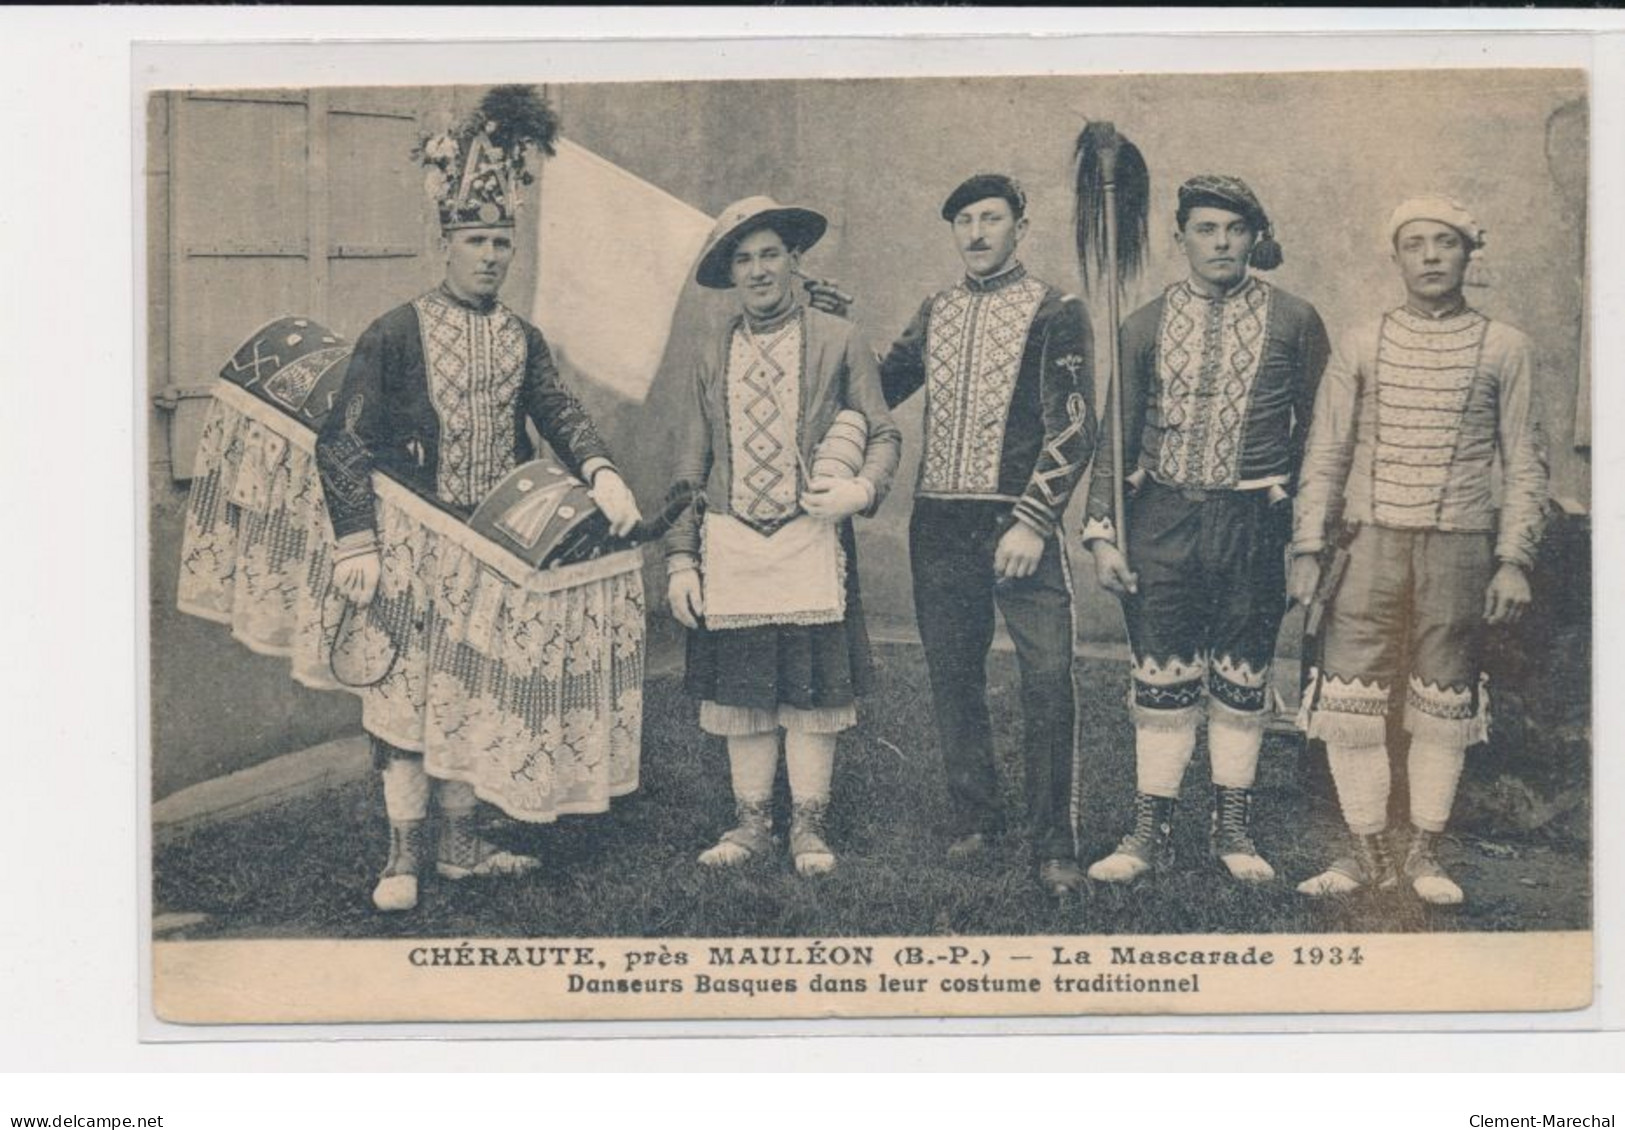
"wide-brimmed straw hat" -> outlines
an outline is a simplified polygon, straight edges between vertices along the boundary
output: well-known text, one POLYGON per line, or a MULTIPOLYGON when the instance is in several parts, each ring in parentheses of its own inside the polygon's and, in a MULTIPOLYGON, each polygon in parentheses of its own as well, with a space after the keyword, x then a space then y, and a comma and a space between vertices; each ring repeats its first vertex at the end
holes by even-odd
POLYGON ((696 280, 703 286, 714 289, 732 288, 731 260, 735 245, 749 233, 765 228, 777 231, 792 251, 804 251, 816 244, 827 230, 827 220, 822 214, 804 207, 781 205, 768 196, 752 196, 732 204, 719 216, 703 250, 696 269, 696 280))

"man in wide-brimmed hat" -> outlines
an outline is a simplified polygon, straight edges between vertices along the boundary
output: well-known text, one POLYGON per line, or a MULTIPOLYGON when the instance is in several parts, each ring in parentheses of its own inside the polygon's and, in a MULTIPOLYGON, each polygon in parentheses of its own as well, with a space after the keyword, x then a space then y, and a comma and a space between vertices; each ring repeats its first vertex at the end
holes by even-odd
POLYGON ((858 588, 852 515, 873 515, 888 490, 900 456, 901 438, 882 397, 873 355, 848 322, 799 301, 799 257, 822 237, 827 223, 820 213, 758 196, 738 201, 721 214, 696 266, 696 280, 707 288, 736 290, 741 309, 696 365, 684 418, 679 421, 675 492, 701 492, 704 506, 689 509, 667 536, 668 595, 674 616, 689 630, 685 686, 700 702, 700 727, 726 738, 737 823, 699 857, 707 866, 728 866, 766 858, 774 846, 770 806, 782 732, 792 800, 789 852, 801 875, 825 874, 836 865, 824 828, 838 734, 856 722, 856 701, 873 678, 858 588), (838 419, 851 458, 827 458, 821 444, 838 419))
POLYGON ((1083 303, 1028 274, 1016 252, 1028 229, 1026 194, 1009 175, 986 173, 970 177, 953 190, 940 208, 966 269, 962 280, 927 299, 884 359, 880 370, 888 402, 894 405, 925 389, 924 453, 910 528, 910 551, 918 626, 926 657, 955 826, 950 858, 979 854, 1003 825, 987 701, 986 666, 998 607, 1014 642, 1021 676, 1027 813, 1040 884, 1056 894, 1079 886, 1074 821, 1075 702, 1072 675, 1074 627, 1070 568, 1058 534, 1064 509, 1094 451, 1093 346, 1083 303))
POLYGON ((1285 558, 1294 489, 1310 412, 1329 350, 1325 328, 1313 306, 1250 273, 1276 267, 1283 258, 1263 206, 1248 185, 1232 175, 1200 175, 1179 188, 1175 236, 1189 263, 1189 275, 1126 319, 1121 328, 1123 443, 1121 456, 1104 443, 1093 474, 1082 537, 1094 557, 1099 583, 1121 598, 1133 659, 1136 779, 1133 827, 1114 850, 1089 868, 1096 881, 1127 882, 1171 860, 1170 830, 1185 771, 1195 749, 1205 682, 1208 743, 1214 792, 1210 848, 1232 878, 1259 883, 1275 876, 1251 838, 1252 791, 1270 702, 1268 675, 1285 603, 1285 558), (1114 476, 1124 476, 1127 515, 1120 524, 1114 499, 1114 476))
MULTIPOLYGON (((628 533, 639 519, 638 509, 591 420, 561 379, 540 332, 497 299, 515 253, 514 224, 529 161, 550 152, 556 121, 544 99, 531 87, 496 87, 461 125, 424 141, 418 155, 425 167, 425 189, 440 219, 445 272, 441 285, 376 319, 357 340, 339 397, 317 439, 315 455, 336 540, 333 586, 357 605, 370 604, 380 584, 382 548, 372 478, 374 469, 384 471, 419 494, 468 515, 513 468, 535 456, 525 421, 530 419, 570 470, 588 482, 614 533, 628 533)), ((535 859, 496 849, 475 832, 476 794, 464 767, 444 768, 420 751, 403 749, 375 734, 372 739, 391 828, 391 851, 372 898, 380 911, 405 911, 417 906, 419 874, 426 862, 421 841, 433 785, 443 817, 434 862, 438 875, 451 879, 524 872, 536 866, 535 859)))
POLYGON ((1405 302, 1340 341, 1317 400, 1296 507, 1290 590, 1296 600, 1315 599, 1327 545, 1342 545, 1341 579, 1328 594, 1323 652, 1306 691, 1302 719, 1309 736, 1323 739, 1354 852, 1298 887, 1311 897, 1406 884, 1430 903, 1459 904, 1464 895, 1436 858, 1435 842, 1447 825, 1468 746, 1487 739, 1488 701, 1480 663, 1485 626, 1518 621, 1532 601, 1529 577, 1540 538, 1546 501, 1546 461, 1533 399, 1534 350, 1525 334, 1472 308, 1464 297, 1486 239, 1482 228, 1460 201, 1430 194, 1406 200, 1393 212, 1384 234, 1406 290, 1405 302), (1390 763, 1386 741, 1391 695, 1405 679, 1410 836, 1403 861, 1396 860, 1388 830, 1390 763))

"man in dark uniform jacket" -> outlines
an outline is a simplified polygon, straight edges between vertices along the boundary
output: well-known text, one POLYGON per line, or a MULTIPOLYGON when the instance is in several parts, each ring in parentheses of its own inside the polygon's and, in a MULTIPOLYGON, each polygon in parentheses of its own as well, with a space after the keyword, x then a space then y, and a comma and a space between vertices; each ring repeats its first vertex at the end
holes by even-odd
POLYGON ((881 364, 881 378, 889 405, 926 390, 924 450, 909 533, 915 602, 956 826, 950 857, 974 855, 1002 825, 988 709, 985 666, 998 606, 1016 648, 1021 674, 1027 809, 1041 885, 1056 893, 1079 885, 1074 824, 1075 735, 1073 591, 1066 554, 1058 535, 1063 511, 1094 451, 1093 350, 1088 316, 1080 301, 1029 275, 1015 254, 1027 230, 1026 199, 1019 185, 1004 174, 980 174, 956 187, 941 208, 966 267, 965 278, 927 299, 881 364))

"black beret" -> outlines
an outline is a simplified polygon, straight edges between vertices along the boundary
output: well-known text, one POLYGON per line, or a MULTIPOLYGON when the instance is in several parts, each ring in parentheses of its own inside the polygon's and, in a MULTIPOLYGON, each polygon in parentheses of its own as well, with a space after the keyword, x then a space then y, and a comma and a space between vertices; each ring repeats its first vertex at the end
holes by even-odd
POLYGON ((980 200, 997 197, 1007 200, 1015 217, 1019 220, 1024 214, 1027 202, 1025 194, 1018 182, 1006 175, 993 173, 982 173, 971 176, 963 182, 948 196, 941 209, 941 217, 951 223, 962 209, 980 200))

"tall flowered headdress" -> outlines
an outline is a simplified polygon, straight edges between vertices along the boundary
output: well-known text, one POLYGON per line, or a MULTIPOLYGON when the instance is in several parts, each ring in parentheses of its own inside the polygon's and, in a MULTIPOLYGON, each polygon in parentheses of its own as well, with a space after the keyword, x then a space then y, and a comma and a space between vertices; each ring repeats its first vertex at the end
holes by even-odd
POLYGON ((436 206, 443 231, 472 227, 512 227, 521 202, 520 189, 535 182, 533 168, 538 154, 555 155, 553 143, 559 129, 558 115, 533 85, 493 86, 472 113, 447 130, 423 136, 412 155, 425 166, 425 192, 436 206))

